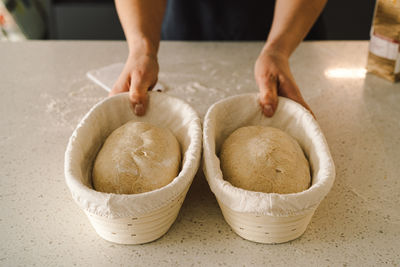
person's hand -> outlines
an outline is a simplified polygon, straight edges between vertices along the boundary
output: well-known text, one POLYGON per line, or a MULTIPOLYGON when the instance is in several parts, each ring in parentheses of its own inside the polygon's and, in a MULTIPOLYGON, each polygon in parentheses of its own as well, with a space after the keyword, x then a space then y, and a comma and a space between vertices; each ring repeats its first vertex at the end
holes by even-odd
POLYGON ((289 67, 288 56, 278 51, 271 51, 264 49, 259 56, 255 65, 255 79, 258 85, 260 93, 259 94, 259 101, 263 114, 268 117, 272 117, 277 108, 278 102, 278 95, 289 98, 301 104, 312 113, 311 109, 304 100, 291 72, 289 67))
POLYGON ((141 116, 145 114, 148 102, 147 91, 152 89, 156 85, 158 76, 159 67, 156 55, 135 53, 137 54, 130 54, 126 62, 123 70, 108 96, 111 96, 120 93, 129 91, 129 97, 136 115, 141 116))

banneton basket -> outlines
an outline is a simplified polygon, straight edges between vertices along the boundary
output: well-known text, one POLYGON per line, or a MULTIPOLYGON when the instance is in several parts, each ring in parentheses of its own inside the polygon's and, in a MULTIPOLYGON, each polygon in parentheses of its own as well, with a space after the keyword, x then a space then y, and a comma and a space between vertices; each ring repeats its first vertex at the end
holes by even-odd
POLYGON ((103 238, 109 241, 122 244, 137 244, 149 242, 157 239, 166 233, 175 220, 198 168, 201 157, 202 140, 202 133, 200 120, 194 109, 181 100, 158 92, 150 92, 148 109, 145 116, 139 117, 134 114, 127 93, 117 95, 106 99, 95 105, 85 116, 74 131, 69 141, 65 155, 65 172, 66 182, 75 201, 86 214, 97 233, 103 238), (116 194, 99 192, 94 190, 91 181, 91 173, 94 160, 105 139, 116 129, 131 120, 146 122, 162 127, 169 128, 178 140, 181 148, 182 160, 180 171, 177 177, 169 184, 153 191, 137 194, 116 194))
POLYGON ((224 217, 226 221, 239 236, 252 241, 263 243, 282 243, 298 238, 304 233, 318 205, 331 189, 335 178, 335 167, 325 138, 318 124, 311 114, 303 107, 290 99, 279 97, 279 103, 276 113, 272 118, 268 118, 263 115, 257 101, 257 94, 245 94, 224 99, 211 106, 206 114, 203 126, 203 166, 204 172, 211 189, 216 197, 224 217), (312 181, 310 188, 302 192, 289 194, 266 193, 250 191, 235 187, 223 178, 218 157, 222 143, 235 129, 252 125, 258 125, 276 127, 286 132, 296 139, 310 162, 312 181))

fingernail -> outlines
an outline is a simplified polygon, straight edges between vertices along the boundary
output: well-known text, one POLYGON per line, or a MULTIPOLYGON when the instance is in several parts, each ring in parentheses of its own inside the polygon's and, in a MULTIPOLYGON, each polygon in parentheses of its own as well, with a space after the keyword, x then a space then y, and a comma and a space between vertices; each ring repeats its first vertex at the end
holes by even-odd
POLYGON ((273 109, 271 105, 264 105, 263 108, 263 113, 268 117, 272 117, 273 115, 273 109))
POLYGON ((141 103, 137 104, 136 104, 134 108, 135 114, 139 116, 144 115, 144 108, 143 104, 139 104, 141 103))

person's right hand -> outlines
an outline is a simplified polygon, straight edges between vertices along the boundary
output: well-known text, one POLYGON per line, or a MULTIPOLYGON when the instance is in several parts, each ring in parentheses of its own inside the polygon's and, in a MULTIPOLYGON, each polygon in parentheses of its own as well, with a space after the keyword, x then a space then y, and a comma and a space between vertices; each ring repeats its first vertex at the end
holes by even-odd
POLYGON ((123 70, 108 96, 111 96, 120 93, 129 91, 129 97, 136 115, 141 116, 145 114, 148 102, 147 91, 152 89, 156 85, 159 71, 159 67, 156 55, 135 53, 129 55, 123 70))

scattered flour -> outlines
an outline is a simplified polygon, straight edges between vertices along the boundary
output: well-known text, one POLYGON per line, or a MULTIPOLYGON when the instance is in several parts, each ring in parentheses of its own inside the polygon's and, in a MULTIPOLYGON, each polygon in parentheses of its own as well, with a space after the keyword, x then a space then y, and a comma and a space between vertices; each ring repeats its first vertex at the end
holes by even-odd
POLYGON ((70 86, 66 86, 64 90, 56 91, 54 95, 52 94, 44 93, 39 96, 47 101, 45 112, 51 115, 52 124, 62 127, 67 127, 74 129, 79 121, 93 105, 106 97, 106 92, 100 95, 97 86, 85 80, 79 80, 77 81, 71 81, 70 86))

